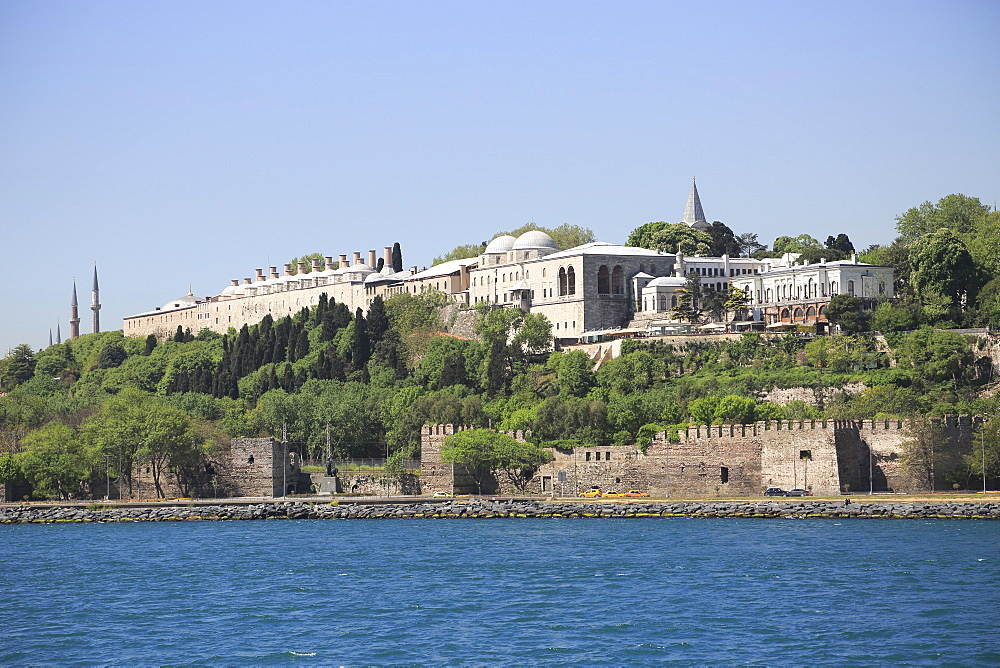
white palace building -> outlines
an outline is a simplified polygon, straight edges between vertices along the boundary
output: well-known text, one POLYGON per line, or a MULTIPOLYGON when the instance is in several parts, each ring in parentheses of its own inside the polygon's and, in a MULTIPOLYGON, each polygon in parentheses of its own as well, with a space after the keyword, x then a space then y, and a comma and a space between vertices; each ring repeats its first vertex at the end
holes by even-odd
MULTIPOLYGON (((276 320, 317 304, 322 293, 350 308, 368 308, 375 297, 438 290, 459 304, 471 307, 481 303, 511 307, 545 315, 552 324, 554 338, 567 344, 598 332, 673 322, 671 312, 688 275, 696 273, 704 284, 720 291, 735 287, 748 291, 750 320, 769 326, 823 323, 825 307, 840 292, 873 299, 892 297, 893 269, 849 261, 796 264, 797 255, 766 259, 719 257, 692 257, 640 248, 597 242, 559 251, 549 234, 531 230, 517 237, 501 235, 491 241, 480 256, 446 262, 427 269, 392 267, 391 247, 384 247, 384 269, 376 271, 376 251, 370 249, 366 261, 360 252, 313 262, 311 267, 300 262, 295 273, 289 264, 280 275, 276 267, 255 269, 255 276, 233 281, 217 295, 199 298, 190 293, 153 310, 124 318, 124 335, 168 337, 180 327, 196 332, 206 328, 220 333, 257 323, 269 314, 276 320)), ((683 221, 701 231, 708 227, 694 182, 683 221)))

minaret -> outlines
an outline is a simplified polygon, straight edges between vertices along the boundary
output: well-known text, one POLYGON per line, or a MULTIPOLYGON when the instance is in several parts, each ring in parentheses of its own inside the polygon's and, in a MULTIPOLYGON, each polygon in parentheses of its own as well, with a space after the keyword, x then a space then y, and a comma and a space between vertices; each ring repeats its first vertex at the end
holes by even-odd
POLYGON ((70 327, 70 338, 74 339, 79 337, 80 333, 79 329, 80 321, 78 310, 78 302, 75 278, 74 277, 71 305, 71 316, 69 321, 70 327))
POLYGON ((50 348, 53 344, 53 335, 51 327, 50 326, 49 333, 49 346, 50 348))
POLYGON ((692 177, 692 185, 684 215, 683 222, 696 229, 703 231, 709 228, 700 199, 695 181, 695 177, 692 177))
POLYGON ((95 334, 100 332, 100 324, 99 311, 101 307, 99 299, 99 290, 97 269, 95 264, 93 277, 92 296, 92 302, 91 306, 92 314, 92 329, 95 334))
POLYGON ((60 328, 61 323, 57 320, 56 341, 56 343, 60 344, 62 343, 61 338, 61 326, 60 328))

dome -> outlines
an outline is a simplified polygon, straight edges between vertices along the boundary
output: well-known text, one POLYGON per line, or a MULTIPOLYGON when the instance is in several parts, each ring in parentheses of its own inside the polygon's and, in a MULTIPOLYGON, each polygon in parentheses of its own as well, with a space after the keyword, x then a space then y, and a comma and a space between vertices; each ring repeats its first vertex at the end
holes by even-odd
MULTIPOLYGON (((241 287, 237 284, 231 284, 224 289, 219 296, 226 297, 233 296, 237 291, 241 287)), ((240 290, 240 295, 244 291, 240 290)))
POLYGON ((547 234, 538 230, 530 230, 517 238, 512 247, 512 250, 545 249, 557 250, 555 243, 551 237, 547 234))
POLYGON ((163 306, 160 310, 170 310, 178 308, 184 308, 196 305, 199 301, 190 292, 186 295, 170 301, 163 306))
POLYGON ((502 235, 492 240, 487 246, 483 254, 503 253, 512 249, 517 240, 512 235, 502 235))
POLYGON ((665 276, 656 278, 649 282, 645 287, 681 287, 687 284, 687 279, 682 277, 672 276, 665 276))

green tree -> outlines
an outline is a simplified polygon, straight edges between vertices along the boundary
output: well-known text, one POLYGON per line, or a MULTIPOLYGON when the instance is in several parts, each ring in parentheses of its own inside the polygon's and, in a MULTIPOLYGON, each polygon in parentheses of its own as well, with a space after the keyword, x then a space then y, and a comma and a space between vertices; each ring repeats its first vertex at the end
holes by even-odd
POLYGON ((505 439, 498 439, 493 448, 495 455, 493 466, 493 474, 501 473, 510 484, 523 494, 539 467, 552 460, 553 456, 550 450, 534 443, 519 441, 509 437, 505 439))
POLYGON ((549 357, 547 364, 556 371, 560 395, 579 397, 585 396, 596 383, 596 375, 593 370, 594 363, 584 351, 572 351, 567 353, 553 352, 549 357))
POLYGON ((666 222, 659 221, 645 224, 638 227, 629 235, 626 245, 674 253, 683 253, 687 255, 708 255, 711 250, 713 239, 711 235, 694 229, 684 223, 671 224, 666 222))
POLYGON ((844 254, 849 254, 854 252, 855 248, 848 235, 840 232, 836 237, 828 236, 824 244, 825 248, 839 251, 844 254))
POLYGON ((0 362, 0 390, 9 391, 15 387, 29 380, 34 374, 36 361, 33 350, 28 344, 19 344, 0 362))
POLYGON ((900 460, 902 468, 914 479, 917 487, 933 492, 936 488, 936 482, 941 472, 941 465, 949 453, 948 440, 940 423, 926 419, 913 419, 908 430, 908 437, 900 446, 900 460))
POLYGON ((52 422, 26 436, 23 443, 23 450, 18 456, 20 468, 36 493, 67 499, 81 496, 96 459, 73 429, 65 424, 52 422))
POLYGON ((404 268, 401 247, 399 242, 394 242, 392 249, 392 261, 393 267, 396 272, 401 272, 404 268))
POLYGON ((979 273, 965 244, 952 230, 945 228, 927 234, 913 243, 909 256, 913 289, 919 300, 923 303, 928 319, 933 322, 943 320, 960 321, 962 306, 972 301, 979 286, 979 273))
POLYGON ((822 251, 823 245, 815 238, 807 234, 801 234, 795 237, 785 236, 779 236, 775 241, 772 246, 773 251, 779 253, 801 253, 810 249, 816 249, 822 251))
POLYGON ((927 235, 943 229, 959 234, 974 232, 980 221, 990 213, 990 207, 981 203, 978 198, 957 194, 952 194, 940 199, 936 204, 926 201, 919 205, 908 210, 896 217, 896 226, 900 239, 905 243, 912 243, 927 235))
POLYGON ((720 257, 723 255, 728 255, 734 257, 739 257, 741 250, 740 245, 732 229, 719 221, 714 221, 711 225, 707 232, 711 236, 712 240, 709 255, 716 257, 720 257))
POLYGON ((306 254, 300 257, 293 257, 290 262, 292 274, 298 274, 298 263, 301 262, 305 263, 305 272, 308 273, 312 271, 312 260, 317 259, 325 265, 325 258, 322 253, 316 252, 312 253, 306 254))
POLYGON ((739 256, 749 258, 754 252, 763 251, 767 249, 767 245, 759 243, 759 236, 755 233, 745 233, 736 236, 736 240, 739 247, 739 256))
POLYGON ((476 332, 482 342, 483 358, 480 373, 481 384, 491 396, 508 390, 515 375, 523 369, 528 355, 543 352, 552 345, 551 325, 545 316, 540 314, 526 314, 517 309, 507 307, 495 309, 486 305, 480 311, 480 319, 476 325, 476 332))
POLYGON ((473 429, 459 432, 445 438, 440 453, 442 461, 462 466, 466 469, 476 485, 477 494, 481 494, 483 485, 498 467, 501 460, 501 452, 515 440, 510 436, 487 429, 473 429))
POLYGON ((574 225, 562 224, 554 228, 547 228, 531 222, 509 232, 502 232, 493 236, 509 235, 517 237, 529 231, 536 230, 543 232, 549 235, 559 250, 565 250, 596 241, 593 230, 574 225))
POLYGON ((484 252, 487 244, 467 244, 458 246, 441 256, 435 257, 430 264, 434 266, 453 260, 472 258, 479 256, 484 252))
POLYGON ((844 294, 839 294, 832 298, 827 308, 827 317, 830 323, 839 326, 844 333, 851 334, 867 331, 871 313, 865 309, 863 299, 844 294))

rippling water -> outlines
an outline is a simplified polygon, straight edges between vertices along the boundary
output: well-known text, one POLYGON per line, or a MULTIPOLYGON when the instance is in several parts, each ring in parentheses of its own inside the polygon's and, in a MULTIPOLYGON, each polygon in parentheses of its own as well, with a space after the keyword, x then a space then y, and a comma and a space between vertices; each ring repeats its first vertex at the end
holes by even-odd
POLYGON ((516 520, 294 521, 2 526, 0 663, 111 664, 635 664, 909 664, 998 665, 1000 656, 1000 522, 888 520, 520 519, 516 520))

